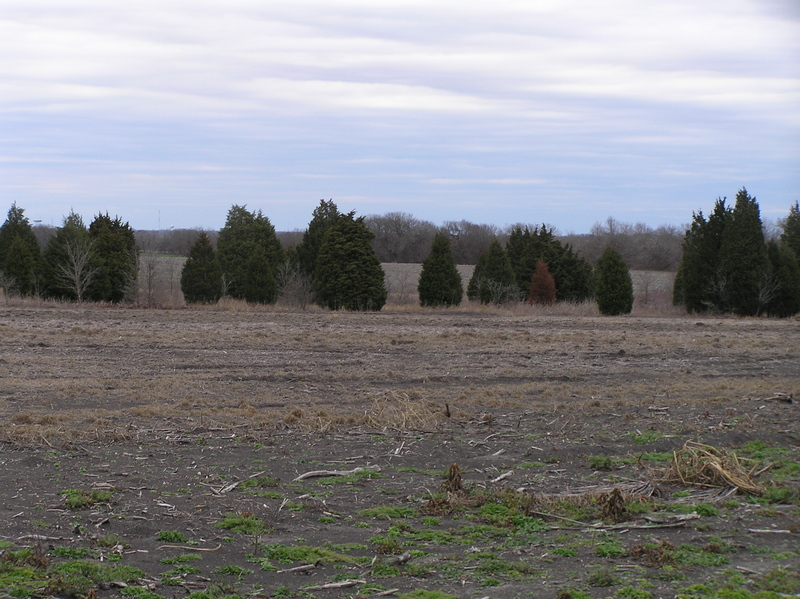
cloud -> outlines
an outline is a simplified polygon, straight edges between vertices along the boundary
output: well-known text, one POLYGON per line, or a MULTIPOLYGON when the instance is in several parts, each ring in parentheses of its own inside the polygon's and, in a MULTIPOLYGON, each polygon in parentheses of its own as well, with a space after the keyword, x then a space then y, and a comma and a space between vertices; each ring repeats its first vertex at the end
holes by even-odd
MULTIPOLYGON (((487 4, 440 1, 299 0, 291 3, 233 0, 113 3, 97 0, 7 0, 0 21, 0 109, 4 145, 14 148, 0 164, 8 189, 55 189, 115 197, 133 193, 128 180, 113 173, 143 173, 138 189, 163 202, 184 201, 175 182, 193 172, 204 203, 213 191, 229 202, 232 194, 278 202, 279 198, 338 194, 377 203, 418 201, 434 214, 437 194, 461 186, 465 207, 484 206, 486 216, 500 218, 481 194, 491 187, 524 204, 531 186, 557 203, 567 193, 607 203, 611 193, 620 209, 661 188, 668 203, 678 179, 683 196, 730 195, 752 180, 778 202, 797 198, 800 126, 800 15, 793 1, 728 0, 651 2, 635 0, 500 0, 487 4), (406 181, 383 193, 376 180, 406 181), (713 184, 734 187, 714 192, 702 182, 704 172, 713 184)), ((592 217, 590 199, 587 210, 565 212, 565 218, 592 217)), ((0 194, 0 201, 18 198, 10 192, 0 194)), ((37 201, 33 192, 19 200, 37 201)))

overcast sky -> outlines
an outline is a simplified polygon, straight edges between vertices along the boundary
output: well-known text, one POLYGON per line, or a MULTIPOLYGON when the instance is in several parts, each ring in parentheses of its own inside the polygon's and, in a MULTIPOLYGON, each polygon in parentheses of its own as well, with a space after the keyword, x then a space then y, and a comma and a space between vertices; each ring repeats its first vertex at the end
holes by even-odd
POLYGON ((118 215, 138 229, 185 227, 220 228, 232 203, 263 211, 279 230, 304 229, 321 198, 362 215, 400 211, 437 223, 462 219, 499 225, 546 222, 562 232, 583 232, 608 217, 651 225, 688 223, 694 210, 709 212, 717 195, 732 198, 743 185, 758 198, 764 219, 782 218, 800 195, 800 3, 796 0, 456 0, 129 0, 0 0, 0 221, 15 200, 30 219, 58 225, 71 208, 87 221, 100 211, 118 215))

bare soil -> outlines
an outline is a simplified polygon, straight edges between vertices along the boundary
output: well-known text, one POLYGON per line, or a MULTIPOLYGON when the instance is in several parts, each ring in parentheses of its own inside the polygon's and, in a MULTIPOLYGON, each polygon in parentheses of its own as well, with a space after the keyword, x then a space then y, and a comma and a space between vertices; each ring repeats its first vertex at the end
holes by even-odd
MULTIPOLYGON (((530 307, 507 311, 472 307, 449 311, 396 310, 370 314, 255 309, 235 304, 213 309, 158 310, 21 304, 0 307, 0 545, 6 553, 33 546, 50 568, 84 548, 82 560, 133 566, 146 574, 137 584, 167 598, 205 591, 208 595, 345 597, 394 590, 393 597, 421 589, 461 597, 715 597, 726 586, 749 592, 800 593, 796 573, 800 568, 800 430, 797 398, 800 394, 800 328, 797 321, 720 318, 610 318, 543 315, 530 307), (763 494, 746 494, 722 483, 705 486, 662 480, 671 458, 689 441, 737 458, 763 494), (111 490, 110 498, 82 509, 69 509, 63 490, 111 490), (232 516, 263 522, 263 529, 242 533, 219 526, 232 516), (352 471, 349 475, 297 477, 313 471, 352 471), (189 554, 183 570, 163 561, 189 554), (690 595, 686 589, 702 583, 709 593, 690 595), (460 473, 462 490, 445 472, 460 473), (352 586, 319 588, 351 580, 352 586)), ((121 587, 102 583, 95 591, 102 597, 120 595, 121 587)), ((0 592, 24 596, 23 588, 4 585, 0 566, 0 592)), ((40 588, 32 594, 59 594, 40 588)))

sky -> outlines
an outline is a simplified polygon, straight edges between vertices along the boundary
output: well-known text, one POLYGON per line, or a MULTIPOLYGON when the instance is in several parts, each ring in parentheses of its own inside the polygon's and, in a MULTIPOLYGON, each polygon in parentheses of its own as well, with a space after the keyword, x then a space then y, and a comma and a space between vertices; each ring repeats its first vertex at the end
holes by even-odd
POLYGON ((117 215, 136 229, 221 228, 233 203, 262 211, 279 231, 304 230, 318 201, 332 199, 341 210, 364 215, 403 212, 437 224, 462 219, 485 224, 546 223, 563 233, 582 233, 609 217, 653 226, 686 224, 697 209, 709 213, 717 196, 732 199, 743 186, 758 199, 764 220, 780 219, 800 197, 800 2, 796 0, 494 0, 490 2, 439 0, 177 0, 0 0, 0 212, 16 203, 30 220, 58 226, 72 209, 88 222, 99 212, 117 215))

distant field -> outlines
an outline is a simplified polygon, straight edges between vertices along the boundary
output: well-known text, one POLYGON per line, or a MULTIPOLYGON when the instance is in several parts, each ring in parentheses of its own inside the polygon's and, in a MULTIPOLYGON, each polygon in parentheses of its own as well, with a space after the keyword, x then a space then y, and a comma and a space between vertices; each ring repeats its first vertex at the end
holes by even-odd
MULTIPOLYGON (((146 305, 153 305, 163 307, 178 307, 184 304, 183 297, 180 287, 180 276, 185 258, 181 257, 144 254, 141 260, 139 276, 139 303, 146 305)), ((423 265, 412 263, 384 263, 385 283, 389 295, 387 305, 410 306, 418 304, 417 284, 423 265)), ((670 302, 674 273, 657 271, 631 271, 638 308, 645 308, 651 310, 657 307, 668 308, 670 302)), ((465 290, 474 270, 474 265, 459 265, 458 269, 461 275, 465 290)))

